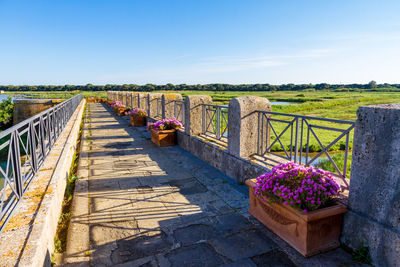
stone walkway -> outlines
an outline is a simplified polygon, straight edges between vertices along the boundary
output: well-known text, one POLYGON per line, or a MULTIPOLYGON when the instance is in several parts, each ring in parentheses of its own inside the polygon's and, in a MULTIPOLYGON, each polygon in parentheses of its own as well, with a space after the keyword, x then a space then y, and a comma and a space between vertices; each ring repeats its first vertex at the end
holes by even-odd
POLYGON ((151 143, 150 137, 144 128, 128 127, 128 118, 116 118, 104 105, 90 103, 88 107, 87 115, 90 120, 85 123, 87 137, 83 145, 88 157, 89 166, 81 166, 88 174, 87 198, 78 197, 74 206, 83 208, 89 203, 87 213, 72 214, 72 225, 68 247, 65 263, 73 265, 112 266, 313 266, 353 266, 350 256, 341 249, 306 259, 292 249, 284 242, 247 214, 248 204, 248 192, 246 187, 237 183, 214 168, 178 147, 159 148, 151 143))

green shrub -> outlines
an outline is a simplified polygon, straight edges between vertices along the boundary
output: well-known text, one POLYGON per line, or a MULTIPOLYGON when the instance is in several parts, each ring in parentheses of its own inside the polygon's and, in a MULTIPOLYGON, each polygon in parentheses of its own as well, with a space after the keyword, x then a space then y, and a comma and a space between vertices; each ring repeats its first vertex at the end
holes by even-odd
POLYGON ((0 130, 4 130, 12 126, 13 115, 14 105, 11 100, 11 97, 8 98, 8 99, 1 102, 0 103, 0 130))

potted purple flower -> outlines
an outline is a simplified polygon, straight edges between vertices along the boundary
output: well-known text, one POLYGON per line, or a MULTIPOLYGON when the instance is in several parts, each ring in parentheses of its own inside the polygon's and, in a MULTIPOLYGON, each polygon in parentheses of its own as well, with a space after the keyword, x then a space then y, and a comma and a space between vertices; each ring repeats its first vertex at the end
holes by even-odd
POLYGON ((133 126, 146 126, 146 122, 147 114, 146 110, 139 108, 133 108, 135 109, 131 109, 128 113, 130 116, 130 125, 133 126))
POLYGON ((272 171, 264 174, 255 179, 246 180, 250 190, 249 194, 250 206, 249 213, 292 246, 304 256, 308 257, 340 246, 339 240, 343 215, 347 210, 346 206, 336 201, 338 197, 340 187, 329 172, 311 167, 307 167, 291 162, 286 163, 282 163, 272 169, 272 171))
POLYGON ((120 101, 116 101, 112 103, 111 106, 114 109, 115 113, 119 116, 125 115, 125 114, 127 110, 126 106, 121 103, 120 101))
POLYGON ((151 132, 152 138, 152 142, 156 144, 157 146, 161 147, 166 146, 170 146, 175 145, 176 141, 176 129, 184 128, 183 127, 183 125, 175 118, 171 118, 173 119, 165 119, 158 121, 154 123, 150 123, 148 124, 148 128, 151 132))

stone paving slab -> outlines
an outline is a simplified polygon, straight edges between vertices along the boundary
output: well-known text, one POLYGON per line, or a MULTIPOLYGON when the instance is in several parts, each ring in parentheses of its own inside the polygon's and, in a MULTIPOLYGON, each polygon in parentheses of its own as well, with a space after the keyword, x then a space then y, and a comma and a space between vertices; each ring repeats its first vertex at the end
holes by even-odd
MULTIPOLYGON (((248 190, 216 169, 177 146, 160 148, 151 143, 149 133, 142 127, 130 127, 128 117, 115 117, 107 107, 97 103, 89 103, 88 114, 90 118, 85 126, 90 136, 85 140, 91 144, 85 146, 89 164, 83 167, 88 174, 88 188, 89 214, 80 218, 71 217, 74 223, 88 224, 90 246, 84 253, 91 259, 85 264, 95 266, 339 266, 354 266, 350 256, 340 249, 308 259, 304 258, 248 214, 248 190)), ((69 247, 79 247, 80 240, 69 240, 69 247)), ((71 261, 72 255, 66 255, 66 263, 78 265, 83 263, 71 261)))

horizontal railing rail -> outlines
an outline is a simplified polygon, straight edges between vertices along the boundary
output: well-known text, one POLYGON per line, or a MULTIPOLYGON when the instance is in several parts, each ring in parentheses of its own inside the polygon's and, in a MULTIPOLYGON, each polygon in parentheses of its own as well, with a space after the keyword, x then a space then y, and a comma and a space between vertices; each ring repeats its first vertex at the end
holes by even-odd
POLYGON ((222 105, 202 104, 202 131, 203 135, 216 139, 224 143, 227 143, 228 135, 228 105, 222 105))
POLYGON ((184 127, 185 125, 185 110, 184 101, 180 100, 174 100, 174 116, 177 120, 181 122, 184 127))
POLYGON ((3 231, 6 225, 28 188, 33 178, 38 171, 57 140, 63 129, 79 105, 83 98, 81 93, 36 115, 13 126, 0 133, 0 231, 3 231))
POLYGON ((351 121, 298 115, 264 111, 258 111, 258 117, 257 155, 268 161, 278 164, 281 159, 291 161, 308 166, 321 164, 321 160, 329 164, 333 170, 332 174, 342 180, 342 188, 348 189, 348 181, 346 180, 348 172, 347 165, 349 157, 350 143, 350 138, 354 131, 355 122, 351 121), (341 168, 330 153, 328 153, 333 151, 342 153, 340 160, 344 160, 340 164, 341 168))

